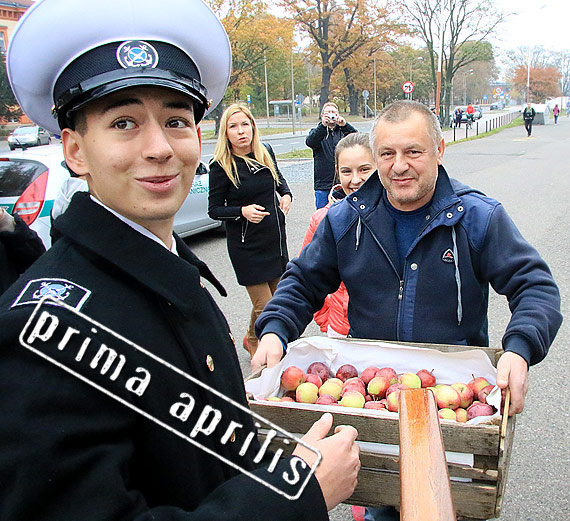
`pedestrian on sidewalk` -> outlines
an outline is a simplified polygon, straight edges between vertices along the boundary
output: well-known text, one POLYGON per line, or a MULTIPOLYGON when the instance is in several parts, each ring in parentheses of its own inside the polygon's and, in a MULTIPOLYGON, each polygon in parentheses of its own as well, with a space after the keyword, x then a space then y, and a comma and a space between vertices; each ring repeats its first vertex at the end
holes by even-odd
POLYGON ((314 166, 314 179, 315 201, 317 209, 324 207, 328 202, 328 196, 334 182, 335 171, 334 160, 335 149, 338 142, 347 135, 358 131, 351 125, 339 114, 338 107, 334 102, 328 102, 323 105, 321 116, 321 120, 317 126, 310 131, 306 139, 306 145, 313 150, 314 166))
POLYGON ((535 109, 532 107, 530 102, 529 102, 523 112, 523 117, 525 128, 529 137, 531 136, 532 130, 532 126, 536 113, 535 109))
POLYGON ((460 128, 461 126, 462 115, 463 113, 461 107, 457 107, 455 110, 454 114, 455 122, 455 126, 456 128, 460 128))
POLYGON ((246 104, 235 103, 229 106, 223 114, 220 123, 220 132, 210 170, 209 205, 208 211, 211 218, 225 221, 228 253, 239 284, 246 287, 252 304, 249 328, 243 339, 243 345, 252 357, 255 353, 258 342, 254 329, 255 321, 273 294, 288 261, 285 225, 285 217, 289 211, 292 199, 292 193, 278 168, 274 153, 270 145, 261 142, 254 118, 246 104))
POLYGON ((555 106, 553 110, 554 120, 555 124, 557 124, 558 117, 560 112, 560 110, 557 103, 555 106))

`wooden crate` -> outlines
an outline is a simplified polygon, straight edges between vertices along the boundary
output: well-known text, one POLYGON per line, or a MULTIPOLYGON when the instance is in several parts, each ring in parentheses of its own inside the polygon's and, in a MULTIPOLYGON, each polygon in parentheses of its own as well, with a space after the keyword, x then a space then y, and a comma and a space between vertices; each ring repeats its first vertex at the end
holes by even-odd
MULTIPOLYGON (((486 424, 472 425, 442 422, 442 429, 445 451, 474 454, 474 467, 456 464, 448 464, 453 500, 458 518, 478 520, 483 520, 499 517, 504 495, 515 427, 515 418, 504 416, 498 424, 486 424)), ((392 505, 399 509, 399 462, 397 457, 361 450, 361 461, 362 465, 356 490, 346 503, 365 506, 392 505)), ((336 425, 352 425, 359 431, 358 441, 373 442, 394 445, 399 445, 398 418, 384 418, 352 412, 347 408, 342 408, 342 412, 333 412, 334 421, 333 430, 336 425)), ((250 401, 250 408, 254 411, 287 431, 304 434, 323 412, 292 407, 284 407, 268 401, 250 401)), ((483 349, 495 366, 502 353, 502 349, 426 344, 405 344, 448 352, 464 351, 470 349, 483 349)))

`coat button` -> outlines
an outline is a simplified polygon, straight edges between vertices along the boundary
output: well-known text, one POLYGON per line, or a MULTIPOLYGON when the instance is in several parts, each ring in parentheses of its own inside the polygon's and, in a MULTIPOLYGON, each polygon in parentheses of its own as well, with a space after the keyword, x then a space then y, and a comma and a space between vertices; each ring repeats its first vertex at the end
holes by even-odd
POLYGON ((453 213, 449 212, 446 214, 447 219, 448 218, 449 219, 453 217, 453 213))
POLYGON ((358 199, 359 198, 355 196, 354 198, 353 196, 353 201, 355 201, 355 203, 358 199))
POLYGON ((412 263, 410 266, 411 270, 416 271, 418 269, 418 265, 416 263, 412 263))
POLYGON ((200 284, 201 288, 205 288, 204 284, 200 281, 200 284))
POLYGON ((232 444, 233 443, 236 441, 236 436, 235 432, 232 432, 232 433, 229 440, 232 444))
POLYGON ((207 355, 206 360, 206 364, 211 373, 212 372, 214 371, 214 363, 213 359, 211 355, 207 355))
POLYGON ((361 204, 360 207, 360 209, 364 210, 366 207, 364 204, 361 204))
POLYGON ((229 336, 231 341, 235 348, 236 344, 235 339, 231 332, 230 331, 229 336))
POLYGON ((459 212, 463 212, 464 211, 464 207, 462 206, 458 206, 457 209, 459 212))
POLYGON ((428 215, 427 214, 425 218, 426 220, 426 221, 430 219, 431 216, 429 214, 428 215))

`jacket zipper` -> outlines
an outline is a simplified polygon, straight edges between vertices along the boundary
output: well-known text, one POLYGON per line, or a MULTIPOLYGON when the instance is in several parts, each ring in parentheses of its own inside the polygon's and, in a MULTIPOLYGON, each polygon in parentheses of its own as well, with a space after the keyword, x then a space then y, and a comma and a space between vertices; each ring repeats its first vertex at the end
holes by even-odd
POLYGON ((249 221, 245 218, 244 219, 245 223, 243 224, 242 225, 242 231, 241 235, 242 239, 242 244, 243 242, 244 244, 247 231, 249 221))

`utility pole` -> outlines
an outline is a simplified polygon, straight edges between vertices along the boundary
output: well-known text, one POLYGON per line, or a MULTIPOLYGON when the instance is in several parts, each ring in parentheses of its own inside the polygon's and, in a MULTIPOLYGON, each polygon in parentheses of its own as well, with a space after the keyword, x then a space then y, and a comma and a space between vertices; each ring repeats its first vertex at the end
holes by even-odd
POLYGON ((295 136, 295 102, 294 83, 294 79, 293 58, 293 49, 292 47, 291 54, 291 77, 292 99, 292 132, 295 136))
POLYGON ((267 128, 271 127, 270 126, 269 119, 269 108, 268 89, 267 70, 267 66, 266 53, 264 50, 264 62, 265 82, 266 103, 267 124, 267 128))
POLYGON ((377 110, 377 88, 376 69, 376 58, 374 54, 374 115, 376 118, 377 110))

